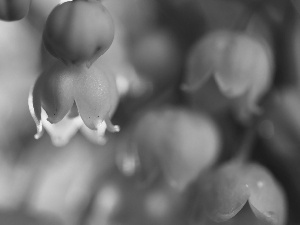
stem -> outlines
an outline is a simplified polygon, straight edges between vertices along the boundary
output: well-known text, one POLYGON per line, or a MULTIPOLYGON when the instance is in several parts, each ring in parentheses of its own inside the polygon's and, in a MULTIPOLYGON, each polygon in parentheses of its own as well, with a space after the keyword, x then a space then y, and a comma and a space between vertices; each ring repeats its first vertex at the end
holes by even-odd
POLYGON ((252 152, 254 143, 255 141, 256 133, 256 129, 251 128, 247 130, 241 145, 238 153, 234 158, 234 160, 239 162, 243 162, 247 161, 250 157, 252 152))
POLYGON ((260 124, 261 120, 261 115, 259 116, 254 117, 250 123, 245 126, 244 127, 244 135, 241 142, 240 146, 237 153, 236 154, 233 158, 234 161, 239 162, 244 162, 248 160, 251 156, 256 139, 257 135, 258 128, 260 124))

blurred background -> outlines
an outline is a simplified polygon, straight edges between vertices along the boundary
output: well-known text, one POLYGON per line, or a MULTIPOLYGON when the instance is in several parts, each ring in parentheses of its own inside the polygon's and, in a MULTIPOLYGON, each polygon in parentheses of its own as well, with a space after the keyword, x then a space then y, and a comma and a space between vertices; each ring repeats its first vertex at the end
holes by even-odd
MULTIPOLYGON (((209 78, 197 91, 185 92, 181 87, 192 69, 189 65, 190 55, 198 42, 210 32, 234 29, 244 33, 246 18, 247 32, 265 41, 269 47, 270 77, 257 102, 264 111, 255 118, 255 136, 246 160, 264 165, 280 189, 280 194, 269 198, 275 199, 273 204, 283 206, 284 221, 261 221, 247 203, 244 210, 226 224, 300 224, 300 91, 299 87, 300 67, 300 20, 295 6, 289 0, 106 0, 102 3, 112 15, 115 25, 115 36, 113 44, 106 53, 94 63, 105 62, 114 70, 121 97, 119 105, 112 120, 122 128, 119 133, 107 134, 108 142, 104 145, 99 145, 93 136, 83 129, 75 134, 65 146, 55 146, 47 132, 38 140, 33 139, 36 129, 29 111, 27 101, 30 89, 39 75, 55 59, 43 48, 42 35, 47 17, 54 7, 63 1, 55 0, 32 0, 28 15, 23 20, 12 22, 0 21, 0 215, 0 224, 12 225, 27 224, 104 225, 217 224, 203 218, 201 200, 202 175, 234 158, 239 152, 249 125, 247 100, 241 97, 230 98, 219 89, 217 79, 209 78)), ((263 78, 254 80, 253 91, 262 82, 263 78)), ((211 50, 207 48, 201 57, 209 55, 211 50)))

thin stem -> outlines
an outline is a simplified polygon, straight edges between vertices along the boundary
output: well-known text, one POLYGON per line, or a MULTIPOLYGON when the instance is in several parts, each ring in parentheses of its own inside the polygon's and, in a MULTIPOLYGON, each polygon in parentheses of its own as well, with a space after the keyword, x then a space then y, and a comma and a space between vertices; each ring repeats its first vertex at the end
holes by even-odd
POLYGON ((243 162, 247 161, 250 157, 253 149, 253 146, 255 142, 256 133, 256 129, 255 129, 251 127, 251 128, 247 130, 241 145, 238 153, 235 157, 234 160, 239 162, 243 162))
POLYGON ((258 115, 254 117, 253 117, 249 124, 248 122, 247 125, 243 125, 244 134, 242 139, 240 143, 240 146, 237 153, 236 154, 233 158, 234 161, 242 163, 248 160, 251 156, 253 150, 257 135, 258 129, 259 126, 261 121, 262 115, 258 115))

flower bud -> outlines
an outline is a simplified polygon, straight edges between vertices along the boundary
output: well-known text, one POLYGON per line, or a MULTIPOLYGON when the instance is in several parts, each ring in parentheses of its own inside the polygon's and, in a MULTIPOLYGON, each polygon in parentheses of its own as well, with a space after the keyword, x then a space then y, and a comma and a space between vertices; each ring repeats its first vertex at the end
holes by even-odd
POLYGON ((111 16, 107 10, 100 2, 94 1, 73 1, 71 2, 66 2, 54 8, 47 20, 43 34, 43 41, 46 48, 52 55, 66 63, 76 64, 85 63, 89 66, 103 54, 105 53, 112 43, 114 36, 114 24, 111 16))
POLYGON ((31 0, 0 0, 0 20, 10 21, 14 21, 23 19, 28 13, 31 2, 31 0))

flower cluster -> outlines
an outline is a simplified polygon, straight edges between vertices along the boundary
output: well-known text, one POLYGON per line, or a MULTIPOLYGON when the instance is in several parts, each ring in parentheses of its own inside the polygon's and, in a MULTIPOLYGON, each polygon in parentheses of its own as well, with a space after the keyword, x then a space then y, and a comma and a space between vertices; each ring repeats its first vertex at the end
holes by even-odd
POLYGON ((270 1, 248 0, 205 0, 201 1, 157 0, 0 0, 0 74, 15 74, 11 76, 0 76, 3 95, 0 99, 0 114, 3 120, 0 132, 0 205, 11 209, 4 212, 0 208, 0 221, 22 218, 25 222, 31 218, 31 210, 50 214, 62 220, 61 224, 106 225, 124 224, 133 225, 212 225, 263 224, 276 225, 299 224, 300 192, 299 178, 300 100, 299 64, 300 54, 300 33, 299 4, 297 0, 274 0, 270 1), (23 98, 24 90, 29 94, 27 106, 23 98), (45 130, 51 139, 41 138, 45 130), (26 76, 33 73, 32 81, 26 76), (84 136, 76 135, 79 130, 84 136), (38 141, 31 141, 33 135, 38 141))

